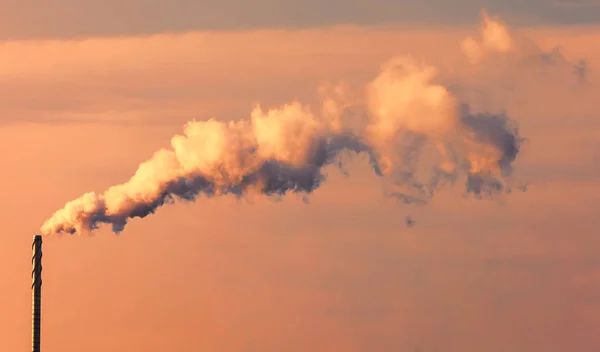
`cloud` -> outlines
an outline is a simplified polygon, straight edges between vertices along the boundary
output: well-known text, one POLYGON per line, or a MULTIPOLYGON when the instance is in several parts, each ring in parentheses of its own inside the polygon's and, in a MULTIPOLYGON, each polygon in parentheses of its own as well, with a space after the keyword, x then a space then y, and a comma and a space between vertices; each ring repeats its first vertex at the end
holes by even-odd
MULTIPOLYGON (((393 55, 395 49, 386 44, 394 40, 401 45, 415 42, 415 38, 392 29, 368 29, 351 27, 288 32, 271 30, 250 32, 166 34, 146 37, 112 38, 65 41, 13 41, 2 44, 0 60, 0 93, 4 98, 0 111, 0 122, 70 122, 102 121, 111 123, 172 122, 179 124, 194 117, 243 115, 256 102, 260 101, 265 104, 279 104, 294 98, 316 100, 315 88, 325 80, 343 76, 351 80, 369 73, 378 65, 379 60, 393 55)), ((422 31, 413 34, 433 41, 434 32, 422 31)))
POLYGON ((461 44, 464 53, 472 64, 477 64, 488 52, 495 53, 507 53, 514 49, 513 39, 506 25, 498 20, 490 18, 486 11, 482 11, 481 39, 477 40, 469 37, 463 40, 461 44))
POLYGON ((537 116, 545 115, 547 121, 562 119, 566 115, 587 115, 596 113, 590 104, 591 97, 597 89, 592 81, 589 58, 574 57, 560 44, 542 45, 526 32, 511 30, 502 22, 488 15, 484 11, 478 37, 468 37, 461 42, 461 49, 468 63, 457 70, 461 73, 453 72, 449 73, 448 84, 452 86, 452 91, 462 99, 472 102, 471 107, 476 110, 506 111, 510 114, 519 116, 521 120, 528 120, 532 118, 530 110, 537 105, 543 105, 535 108, 537 116), (572 104, 557 104, 560 108, 542 109, 549 97, 572 101, 572 104))
POLYGON ((564 0, 557 0, 553 2, 553 6, 561 8, 596 8, 600 7, 600 2, 596 0, 576 0, 572 1, 564 0))
MULTIPOLYGON (((243 32, 194 32, 178 34, 164 34, 142 37, 96 38, 77 40, 11 41, 2 43, 0 61, 0 93, 5 98, 0 110, 0 123, 15 122, 73 123, 78 121, 120 123, 181 123, 192 118, 242 116, 257 100, 267 104, 280 104, 294 98, 313 102, 317 100, 315 89, 325 80, 345 79, 355 86, 372 77, 380 63, 398 54, 426 57, 444 72, 445 66, 460 55, 456 42, 465 36, 463 30, 450 28, 444 33, 431 29, 405 29, 401 27, 336 27, 289 31, 267 30, 243 32)), ((498 73, 486 80, 501 86, 504 74, 498 73)), ((589 65, 568 69, 588 72, 589 65)), ((504 71, 512 76, 505 79, 514 81, 515 71, 504 71)), ((471 96, 472 101, 481 102, 484 98, 471 96)), ((494 67, 495 60, 489 60, 486 67, 494 67)), ((463 77, 473 70, 452 76, 463 77)))
POLYGON ((403 0, 396 1, 374 0, 366 2, 362 0, 334 1, 326 3, 315 0, 308 0, 301 3, 291 0, 259 0, 249 3, 238 0, 205 1, 199 2, 189 0, 155 1, 125 0, 107 5, 102 0, 89 0, 84 3, 73 0, 56 0, 51 4, 39 4, 35 7, 26 2, 13 2, 5 0, 0 3, 0 12, 6 15, 0 27, 0 40, 14 39, 72 38, 145 35, 166 32, 176 32, 262 29, 266 28, 295 29, 344 24, 373 25, 396 23, 410 23, 414 25, 457 25, 470 23, 482 7, 488 8, 505 18, 530 24, 598 23, 598 14, 591 1, 569 2, 576 5, 557 7, 558 2, 545 0, 509 1, 502 2, 486 0, 475 3, 469 0, 458 0, 451 3, 441 0, 426 0, 418 2, 403 0))

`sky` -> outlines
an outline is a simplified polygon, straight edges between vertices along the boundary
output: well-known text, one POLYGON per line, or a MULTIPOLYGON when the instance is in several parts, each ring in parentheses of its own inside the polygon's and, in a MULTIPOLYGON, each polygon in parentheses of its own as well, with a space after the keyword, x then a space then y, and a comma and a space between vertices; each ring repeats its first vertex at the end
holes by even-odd
POLYGON ((600 115, 597 102, 600 59, 600 7, 593 2, 507 1, 461 1, 453 3, 429 0, 412 6, 405 2, 302 2, 210 3, 139 1, 106 2, 58 0, 46 5, 1 1, 0 46, 0 147, 2 152, 0 226, 0 351, 27 350, 31 336, 31 238, 54 212, 82 194, 125 182, 159 149, 168 147, 187 121, 248 119, 255 104, 271 109, 295 100, 317 107, 323 83, 344 81, 359 97, 393 57, 408 56, 438 68, 440 84, 475 112, 506 113, 526 138, 514 163, 514 178, 528 184, 526 190, 479 201, 464 195, 459 187, 443 190, 427 205, 405 205, 383 195, 384 182, 371 171, 364 155, 347 162, 348 178, 332 165, 326 168, 327 180, 305 200, 294 194, 277 201, 254 193, 246 199, 225 196, 163 206, 154 215, 134 220, 117 236, 104 224, 91 235, 52 234, 44 237, 42 312, 42 349, 47 352, 94 351, 316 351, 525 352, 594 351, 600 343, 600 240, 597 235, 600 222, 600 115), (502 52, 502 39, 486 48, 465 45, 465 38, 481 39, 482 8, 507 26, 518 47, 502 52), (407 228, 406 215, 416 221, 407 228))
POLYGON ((571 25, 594 24, 600 21, 600 3, 596 0, 458 0, 450 2, 442 0, 402 1, 373 0, 368 2, 361 0, 334 0, 326 2, 315 0, 300 1, 290 0, 262 0, 247 2, 236 0, 204 1, 182 0, 125 0, 119 1, 91 0, 84 2, 73 0, 57 0, 42 3, 27 1, 16 2, 3 0, 0 4, 0 12, 5 14, 0 24, 0 39, 61 38, 135 35, 177 31, 249 29, 264 28, 301 28, 337 24, 378 25, 385 23, 409 23, 413 25, 466 24, 479 14, 482 7, 519 25, 571 25))

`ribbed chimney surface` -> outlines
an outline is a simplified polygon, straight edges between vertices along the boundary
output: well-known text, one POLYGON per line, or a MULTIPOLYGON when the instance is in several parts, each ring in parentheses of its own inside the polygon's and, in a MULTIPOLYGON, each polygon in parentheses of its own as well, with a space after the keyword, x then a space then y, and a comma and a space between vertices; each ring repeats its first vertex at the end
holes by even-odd
POLYGON ((41 277, 42 269, 42 235, 35 235, 32 246, 33 253, 32 262, 33 269, 32 272, 32 352, 40 352, 41 315, 41 291, 42 281, 41 277))

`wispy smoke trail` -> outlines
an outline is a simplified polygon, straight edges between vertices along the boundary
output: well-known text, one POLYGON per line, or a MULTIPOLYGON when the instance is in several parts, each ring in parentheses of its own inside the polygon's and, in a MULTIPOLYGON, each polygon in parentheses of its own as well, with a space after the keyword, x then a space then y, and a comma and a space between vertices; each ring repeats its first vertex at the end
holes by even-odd
POLYGON ((505 54, 515 50, 515 42, 507 27, 501 22, 496 19, 491 18, 485 10, 482 13, 481 33, 481 37, 477 39, 470 37, 462 41, 461 47, 468 60, 473 64, 478 63, 490 54, 500 53, 505 54))
MULTIPOLYGON (((437 68, 409 58, 396 58, 383 65, 380 73, 367 87, 364 102, 348 102, 346 91, 340 86, 321 89, 322 104, 318 112, 308 106, 295 102, 265 111, 258 105, 251 113, 249 119, 226 123, 215 120, 193 121, 186 124, 183 134, 172 137, 171 148, 159 150, 147 161, 142 163, 129 181, 109 188, 102 193, 89 192, 68 203, 49 218, 40 229, 43 234, 86 232, 98 228, 100 224, 109 224, 116 233, 123 230, 129 219, 153 214, 159 206, 179 200, 192 201, 200 196, 241 195, 254 192, 269 196, 279 196, 291 193, 310 193, 321 185, 325 179, 323 171, 327 165, 338 165, 342 153, 368 155, 373 172, 390 183, 388 193, 406 203, 426 203, 445 185, 464 182, 464 192, 480 198, 510 191, 512 164, 519 152, 521 138, 513 122, 506 115, 474 114, 444 86, 436 82, 437 68), (351 128, 343 124, 344 110, 358 104, 365 107, 366 129, 351 128), (425 181, 416 177, 425 150, 431 147, 436 151, 437 159, 427 171, 425 181)), ((484 36, 485 48, 506 52, 511 47, 500 24, 491 28, 491 34, 484 36)), ((473 61, 476 46, 480 57, 481 49, 474 40, 470 47, 473 61)), ((406 224, 413 225, 413 220, 408 216, 406 224)))

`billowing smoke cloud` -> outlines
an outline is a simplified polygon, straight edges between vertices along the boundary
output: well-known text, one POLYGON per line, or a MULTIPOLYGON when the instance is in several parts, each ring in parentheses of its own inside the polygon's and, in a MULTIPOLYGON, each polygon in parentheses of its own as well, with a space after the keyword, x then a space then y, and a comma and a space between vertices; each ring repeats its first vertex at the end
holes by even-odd
POLYGON ((388 193, 406 203, 426 204, 438 189, 457 180, 460 176, 466 176, 466 192, 480 198, 511 191, 509 181, 512 171, 512 164, 518 153, 522 140, 514 123, 507 116, 500 114, 472 114, 467 104, 461 103, 442 85, 435 83, 437 71, 434 67, 406 58, 397 58, 384 65, 381 73, 367 88, 367 99, 369 123, 365 133, 370 146, 376 151, 382 172, 390 176, 392 185, 388 193), (435 146, 439 161, 432 166, 427 180, 418 180, 416 175, 420 157, 427 146, 435 146))
POLYGON ((451 87, 451 91, 459 100, 473 102, 472 108, 479 111, 504 111, 525 100, 535 105, 531 97, 547 96, 549 89, 558 96, 569 94, 578 95, 587 86, 589 67, 584 59, 570 60, 565 57, 560 46, 548 49, 542 48, 525 35, 511 32, 502 21, 488 15, 484 10, 478 35, 464 39, 461 43, 461 49, 468 65, 458 67, 457 70, 462 70, 460 74, 454 74, 446 78, 446 84, 451 87))
POLYGON ((514 40, 507 27, 500 21, 489 16, 486 11, 482 11, 481 37, 477 39, 470 37, 462 41, 461 46, 463 52, 471 63, 478 63, 486 57, 487 55, 495 53, 507 53, 515 49, 515 45, 514 40))
MULTIPOLYGON (((438 72, 435 67, 408 57, 397 57, 384 64, 379 75, 367 85, 364 100, 352 101, 346 86, 326 86, 320 90, 321 105, 318 109, 296 102, 266 110, 257 105, 247 119, 223 123, 213 119, 189 122, 181 135, 172 138, 171 148, 160 150, 140 165, 129 181, 109 188, 102 193, 89 192, 68 203, 41 226, 42 234, 87 232, 98 228, 100 224, 109 224, 116 233, 123 230, 129 219, 153 214, 162 205, 180 200, 191 201, 202 195, 210 197, 224 195, 242 196, 249 193, 257 193, 269 196, 280 196, 290 193, 311 193, 325 181, 324 168, 329 165, 339 165, 341 154, 364 154, 368 156, 372 170, 385 181, 388 194, 406 203, 426 204, 445 185, 464 183, 464 192, 481 198, 509 192, 513 162, 519 153, 521 138, 513 122, 505 114, 473 114, 466 103, 460 100, 438 81, 438 72), (344 125, 344 111, 357 106, 364 110, 365 128, 357 128, 344 125)), ((487 24, 482 45, 472 41, 470 55, 481 46, 491 50, 504 51, 511 49, 510 38, 503 26, 491 26, 487 24)), ((408 216, 406 224, 413 225, 413 219, 408 216)))
POLYGON ((561 46, 555 47, 548 51, 543 50, 525 37, 516 36, 512 33, 503 22, 496 18, 490 17, 486 11, 482 11, 482 20, 480 30, 480 36, 477 38, 470 37, 465 39, 461 42, 461 48, 464 55, 471 64, 475 65, 487 63, 493 65, 503 64, 497 61, 498 57, 504 57, 509 59, 511 66, 518 66, 517 61, 528 66, 531 69, 543 69, 549 67, 557 67, 566 68, 582 81, 586 79, 588 67, 586 61, 581 59, 574 62, 571 62, 564 57, 561 46))

